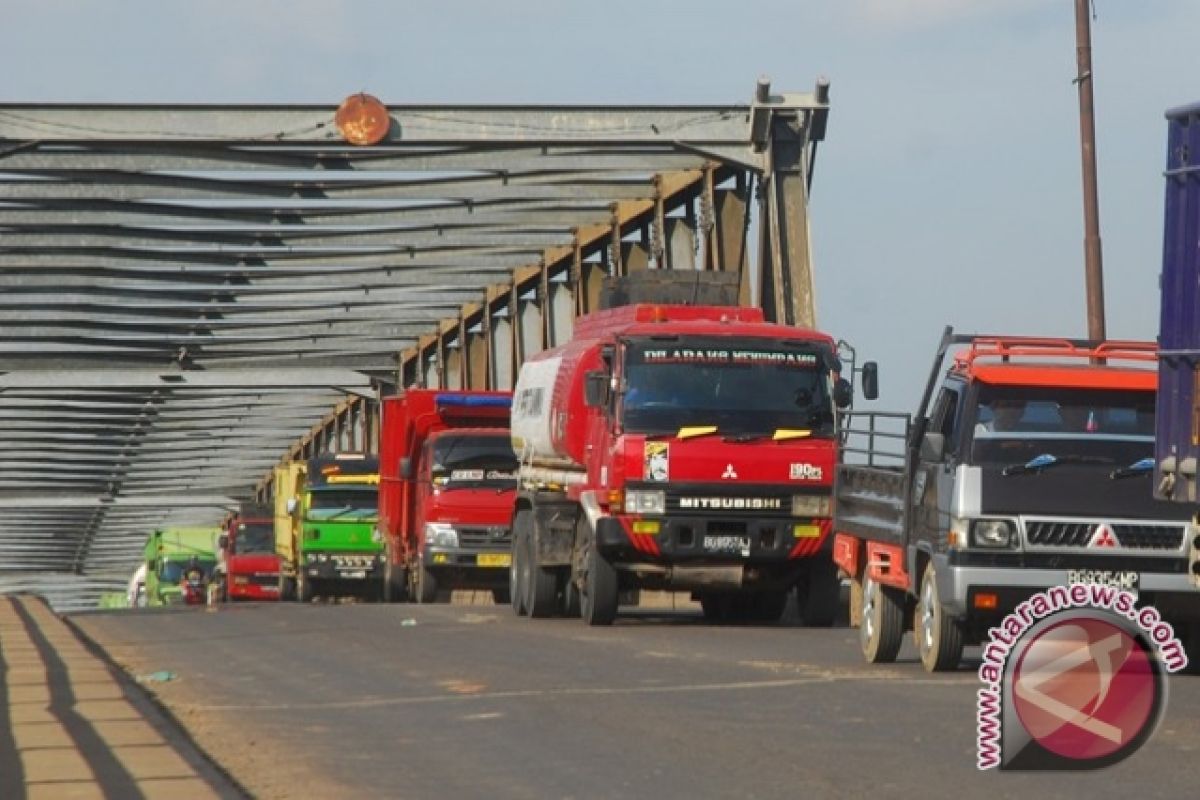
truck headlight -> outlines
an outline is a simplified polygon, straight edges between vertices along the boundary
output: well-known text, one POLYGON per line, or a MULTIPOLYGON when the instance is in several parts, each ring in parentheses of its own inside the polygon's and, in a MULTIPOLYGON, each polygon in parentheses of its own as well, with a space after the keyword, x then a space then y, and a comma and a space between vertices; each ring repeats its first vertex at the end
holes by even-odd
POLYGON ((628 490, 625 495, 625 512, 631 514, 646 514, 661 515, 665 513, 665 492, 661 490, 628 490))
POLYGON ((450 548, 457 548, 459 545, 457 532, 452 525, 444 523, 425 523, 425 540, 427 546, 450 548))
POLYGON ((802 495, 792 495, 791 514, 795 517, 831 517, 831 498, 827 495, 804 494, 802 495))
POLYGON ((1007 548, 1011 546, 1013 539, 1014 528, 1010 520, 998 519, 979 519, 973 521, 971 527, 971 542, 972 546, 984 548, 1007 548))

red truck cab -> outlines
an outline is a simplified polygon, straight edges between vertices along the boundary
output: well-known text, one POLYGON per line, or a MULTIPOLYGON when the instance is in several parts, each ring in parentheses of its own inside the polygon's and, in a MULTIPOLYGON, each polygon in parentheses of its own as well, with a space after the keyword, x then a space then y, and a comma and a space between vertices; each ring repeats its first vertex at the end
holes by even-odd
POLYGON ((772 621, 782 616, 789 590, 798 589, 806 624, 828 625, 836 612, 839 583, 830 555, 831 489, 835 463, 838 409, 847 406, 851 396, 833 338, 820 332, 765 322, 760 308, 645 303, 614 307, 577 318, 571 341, 526 360, 517 382, 513 415, 513 446, 521 453, 521 489, 514 517, 513 605, 517 613, 538 617, 560 612, 581 615, 589 625, 612 623, 621 594, 636 589, 691 591, 710 619, 772 621))
POLYGON ((219 539, 220 553, 219 575, 221 598, 225 602, 243 600, 279 600, 278 581, 280 562, 274 546, 274 521, 271 508, 266 506, 243 506, 239 514, 232 519, 219 539))
POLYGON ((447 391, 412 389, 399 396, 384 398, 381 443, 380 532, 385 548, 384 599, 395 600, 406 597, 424 603, 447 599, 452 589, 490 590, 498 602, 507 602, 510 559, 510 517, 516 489, 517 461, 509 439, 510 392, 447 391))

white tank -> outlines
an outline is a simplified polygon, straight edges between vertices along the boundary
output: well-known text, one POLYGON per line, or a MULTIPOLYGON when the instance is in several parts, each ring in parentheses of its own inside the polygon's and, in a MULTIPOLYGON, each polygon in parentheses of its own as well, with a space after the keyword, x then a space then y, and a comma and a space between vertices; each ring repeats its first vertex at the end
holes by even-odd
POLYGON ((513 448, 524 464, 532 459, 554 461, 566 459, 568 455, 555 449, 553 430, 553 399, 555 386, 562 363, 562 355, 557 355, 546 359, 527 361, 521 366, 513 396, 511 419, 511 432, 513 448))

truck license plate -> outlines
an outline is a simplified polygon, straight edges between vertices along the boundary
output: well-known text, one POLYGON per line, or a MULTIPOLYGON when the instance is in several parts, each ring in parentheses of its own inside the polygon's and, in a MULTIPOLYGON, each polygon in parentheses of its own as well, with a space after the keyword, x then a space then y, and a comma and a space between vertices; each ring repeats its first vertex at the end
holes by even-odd
POLYGON ((720 552, 736 552, 748 557, 750 550, 750 537, 733 535, 706 535, 703 542, 705 550, 720 552))
POLYGON ((355 570, 353 571, 347 571, 339 572, 338 578, 349 579, 360 579, 365 578, 366 574, 364 570, 355 570))
POLYGON ((1126 590, 1137 596, 1140 580, 1140 573, 1132 571, 1093 570, 1068 570, 1068 582, 1072 584, 1095 584, 1113 587, 1126 590))
POLYGON ((511 554, 507 553, 501 553, 497 554, 478 554, 476 564, 481 567, 509 567, 511 563, 511 554))

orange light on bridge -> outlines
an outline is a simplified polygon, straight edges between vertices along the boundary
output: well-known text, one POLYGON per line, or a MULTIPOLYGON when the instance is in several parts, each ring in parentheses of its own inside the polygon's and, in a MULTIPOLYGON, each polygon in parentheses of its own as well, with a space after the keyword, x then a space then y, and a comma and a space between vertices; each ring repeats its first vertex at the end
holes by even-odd
POLYGON ((381 101, 369 94, 361 93, 346 98, 335 113, 335 123, 343 138, 350 144, 368 146, 377 144, 385 138, 390 128, 391 122, 387 109, 381 101))

